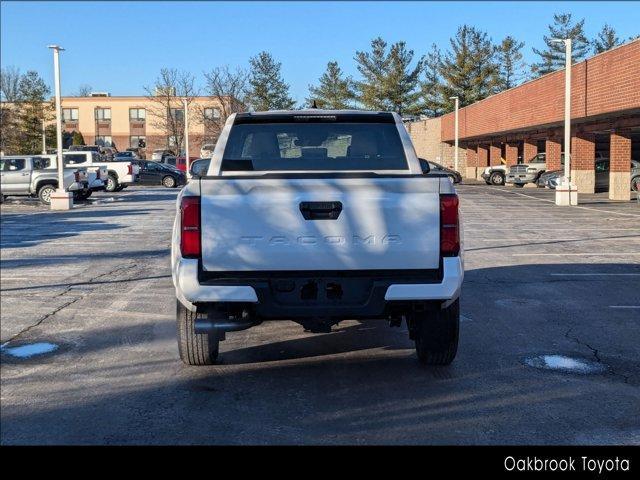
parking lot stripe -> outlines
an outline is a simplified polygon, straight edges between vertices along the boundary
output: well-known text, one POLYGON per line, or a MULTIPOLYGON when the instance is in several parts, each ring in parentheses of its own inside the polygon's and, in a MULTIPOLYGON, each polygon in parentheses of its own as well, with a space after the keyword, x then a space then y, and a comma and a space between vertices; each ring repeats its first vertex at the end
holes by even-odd
POLYGON ((640 306, 609 306, 609 308, 624 309, 640 309, 640 306))
POLYGON ((640 276, 640 273, 551 273, 550 276, 640 276))
POLYGON ((640 255, 640 252, 626 252, 610 253, 588 252, 584 252, 582 253, 533 253, 515 254, 511 254, 511 256, 619 256, 640 255))

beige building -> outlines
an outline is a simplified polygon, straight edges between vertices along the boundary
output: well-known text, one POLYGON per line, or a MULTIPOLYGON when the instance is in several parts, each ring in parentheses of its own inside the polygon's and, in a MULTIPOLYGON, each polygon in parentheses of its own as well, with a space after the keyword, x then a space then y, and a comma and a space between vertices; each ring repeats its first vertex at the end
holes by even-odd
MULTIPOLYGON (((427 119, 404 123, 412 139, 418 157, 438 163, 449 168, 454 168, 455 160, 455 147, 442 141, 441 132, 441 117, 427 119)), ((466 149, 459 148, 458 171, 464 175, 466 162, 466 149)))
MULTIPOLYGON (((86 144, 97 144, 107 146, 114 146, 121 151, 130 148, 143 148, 149 158, 152 151, 158 148, 169 148, 177 152, 176 138, 173 132, 179 132, 177 141, 182 143, 184 108, 182 102, 177 98, 169 105, 161 100, 153 100, 144 96, 113 96, 95 93, 88 97, 62 97, 63 130, 70 133, 76 131, 81 133, 86 144)), ((198 157, 202 144, 215 142, 225 110, 216 99, 209 97, 195 97, 189 105, 189 154, 198 157)))

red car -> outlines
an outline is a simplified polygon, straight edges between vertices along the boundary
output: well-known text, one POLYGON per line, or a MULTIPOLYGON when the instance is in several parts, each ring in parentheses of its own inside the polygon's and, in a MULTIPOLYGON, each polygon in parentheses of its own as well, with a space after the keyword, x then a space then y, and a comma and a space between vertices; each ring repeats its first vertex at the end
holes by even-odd
MULTIPOLYGON (((162 163, 174 166, 179 170, 186 172, 186 157, 183 156, 177 157, 170 156, 172 157, 165 157, 162 161, 162 163)), ((198 157, 190 157, 190 162, 198 159, 198 157)))

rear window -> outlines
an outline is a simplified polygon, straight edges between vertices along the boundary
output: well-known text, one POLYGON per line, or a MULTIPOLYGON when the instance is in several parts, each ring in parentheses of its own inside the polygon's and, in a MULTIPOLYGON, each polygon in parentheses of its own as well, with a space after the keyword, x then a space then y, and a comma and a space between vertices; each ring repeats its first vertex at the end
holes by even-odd
POLYGON ((340 123, 279 123, 237 124, 232 127, 224 152, 221 168, 222 172, 243 171, 267 171, 324 170, 335 171, 358 170, 404 170, 408 168, 404 151, 395 123, 340 123))
POLYGON ((87 156, 85 154, 81 153, 82 154, 64 154, 63 156, 65 166, 66 165, 84 164, 87 160, 87 156))

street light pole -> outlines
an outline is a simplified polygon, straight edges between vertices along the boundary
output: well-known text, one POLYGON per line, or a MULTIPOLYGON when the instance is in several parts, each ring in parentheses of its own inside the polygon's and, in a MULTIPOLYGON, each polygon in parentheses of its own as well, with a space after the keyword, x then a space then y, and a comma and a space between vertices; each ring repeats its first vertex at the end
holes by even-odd
POLYGON ((55 91, 57 143, 58 188, 54 194, 52 194, 50 203, 52 209, 69 209, 72 205, 72 199, 69 193, 64 190, 64 175, 62 134, 61 101, 60 73, 59 56, 59 52, 65 49, 57 45, 50 45, 47 47, 53 50, 54 68, 54 83, 55 91))
POLYGON ((455 100, 455 111, 454 130, 455 128, 454 139, 455 137, 454 144, 455 148, 454 155, 454 170, 458 171, 459 155, 459 100, 458 96, 454 96, 449 98, 455 100))
POLYGON ((577 205, 577 189, 571 182, 571 168, 570 170, 571 156, 570 148, 571 142, 571 80, 572 58, 572 41, 570 37, 565 39, 553 39, 552 41, 558 43, 564 43, 565 47, 565 84, 564 119, 564 177, 556 192, 556 205, 577 205))
POLYGON ((187 98, 183 98, 184 110, 184 127, 185 149, 185 161, 186 175, 188 179, 190 175, 190 167, 189 144, 189 124, 188 107, 188 103, 187 98))
POLYGON ((42 124, 42 154, 45 155, 46 155, 46 127, 45 120, 43 117, 42 124))

